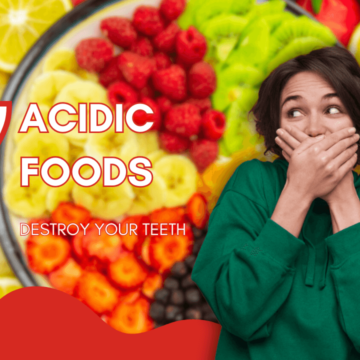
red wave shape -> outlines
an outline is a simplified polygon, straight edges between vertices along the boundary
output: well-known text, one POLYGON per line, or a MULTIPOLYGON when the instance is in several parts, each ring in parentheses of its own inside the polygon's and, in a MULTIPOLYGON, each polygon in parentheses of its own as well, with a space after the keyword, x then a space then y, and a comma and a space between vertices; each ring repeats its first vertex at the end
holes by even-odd
POLYGON ((206 360, 215 359, 216 350, 221 328, 217 323, 201 320, 184 320, 169 324, 145 333, 137 334, 126 334, 115 330, 100 319, 93 311, 73 297, 55 289, 40 287, 27 287, 12 292, 0 300, 0 359, 53 359, 118 359, 135 360, 139 359, 206 360))

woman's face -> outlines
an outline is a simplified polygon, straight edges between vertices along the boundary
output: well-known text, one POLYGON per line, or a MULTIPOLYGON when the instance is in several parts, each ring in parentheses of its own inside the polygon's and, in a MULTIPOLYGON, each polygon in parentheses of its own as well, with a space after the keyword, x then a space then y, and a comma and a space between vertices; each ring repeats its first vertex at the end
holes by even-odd
POLYGON ((282 92, 280 102, 280 127, 284 128, 286 125, 295 126, 309 136, 315 136, 323 134, 327 135, 343 128, 353 126, 353 123, 345 108, 333 87, 317 74, 312 72, 301 72, 289 79, 282 92))

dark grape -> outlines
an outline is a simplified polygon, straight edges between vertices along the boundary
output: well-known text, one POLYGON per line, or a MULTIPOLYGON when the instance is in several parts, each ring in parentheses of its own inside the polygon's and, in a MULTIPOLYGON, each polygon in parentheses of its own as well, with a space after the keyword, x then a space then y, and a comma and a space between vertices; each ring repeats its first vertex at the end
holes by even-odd
POLYGON ((169 276, 169 277, 165 279, 164 283, 164 287, 170 290, 174 290, 179 288, 179 282, 178 280, 174 278, 169 276))
POLYGON ((179 278, 183 277, 184 276, 188 273, 188 269, 185 263, 180 261, 178 261, 173 265, 171 269, 171 273, 174 277, 179 278))
POLYGON ((201 304, 201 309, 203 313, 212 312, 212 310, 210 306, 207 302, 203 302, 205 303, 201 304))
POLYGON ((184 316, 183 313, 180 313, 176 315, 174 320, 177 321, 184 320, 184 316))
POLYGON ((196 255, 198 254, 203 243, 205 238, 203 237, 199 239, 194 242, 193 250, 193 254, 196 255))
POLYGON ((200 292, 197 288, 193 287, 186 290, 185 295, 185 299, 188 304, 198 304, 200 301, 202 296, 200 292))
POLYGON ((165 309, 165 319, 168 321, 174 321, 177 315, 181 314, 182 310, 182 308, 178 306, 174 305, 168 305, 165 309))
POLYGON ((196 257, 193 253, 192 255, 190 255, 186 258, 184 262, 185 262, 185 264, 190 268, 188 269, 193 269, 194 263, 195 265, 196 257))
POLYGON ((175 305, 181 305, 183 304, 185 299, 183 290, 178 289, 177 290, 173 290, 171 293, 170 299, 170 303, 174 304, 175 305))
POLYGON ((195 286, 196 285, 195 283, 191 278, 191 274, 188 275, 182 280, 181 285, 183 288, 187 288, 191 286, 195 286))
POLYGON ((200 319, 202 318, 202 314, 200 309, 198 308, 188 308, 185 313, 185 318, 188 319, 200 319))
POLYGON ((159 321, 163 320, 165 311, 165 309, 164 305, 156 301, 152 303, 150 307, 149 314, 154 320, 159 321))
POLYGON ((170 292, 168 289, 164 288, 157 290, 154 295, 154 299, 164 304, 166 304, 167 303, 169 298, 170 292))
POLYGON ((217 322, 218 324, 218 320, 213 312, 211 311, 212 312, 205 313, 203 319, 209 321, 217 322))
POLYGON ((203 237, 204 232, 203 230, 196 227, 192 227, 192 231, 195 239, 200 238, 202 235, 203 237))

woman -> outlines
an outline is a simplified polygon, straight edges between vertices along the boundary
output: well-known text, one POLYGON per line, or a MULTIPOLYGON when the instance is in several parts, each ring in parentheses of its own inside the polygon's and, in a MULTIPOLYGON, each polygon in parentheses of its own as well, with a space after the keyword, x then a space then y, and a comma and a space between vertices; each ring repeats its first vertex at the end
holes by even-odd
POLYGON ((274 162, 262 162, 256 159, 245 162, 238 167, 226 185, 210 217, 208 232, 193 269, 192 278, 201 290, 222 326, 215 359, 288 360, 348 360, 360 359, 360 200, 360 177, 352 170, 357 161, 360 121, 360 68, 355 59, 345 48, 332 47, 317 50, 286 62, 273 71, 261 86, 258 100, 252 110, 259 133, 264 136, 266 148, 279 156, 274 162))

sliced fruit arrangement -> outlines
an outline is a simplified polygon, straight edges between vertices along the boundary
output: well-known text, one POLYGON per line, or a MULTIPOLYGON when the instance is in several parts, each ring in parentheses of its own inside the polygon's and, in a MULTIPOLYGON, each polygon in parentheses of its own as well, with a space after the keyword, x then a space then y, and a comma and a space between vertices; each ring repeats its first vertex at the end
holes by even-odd
POLYGON ((173 321, 185 319, 202 319, 217 322, 216 318, 197 287, 191 280, 191 271, 205 236, 209 214, 204 196, 195 192, 185 206, 165 207, 157 209, 146 215, 125 216, 120 222, 108 221, 91 217, 90 212, 83 207, 70 202, 61 202, 48 218, 31 219, 28 224, 48 225, 53 224, 55 231, 47 235, 30 235, 26 243, 26 255, 30 269, 47 277, 52 286, 78 299, 88 306, 113 328, 126 333, 141 333, 173 321), (61 224, 75 224, 79 227, 88 225, 85 230, 75 234, 70 232, 70 225, 67 232, 59 232, 61 224), (135 223, 137 228, 132 232, 135 223))
POLYGON ((247 114, 257 100, 259 86, 273 69, 295 56, 308 53, 314 49, 336 44, 336 37, 329 28, 304 16, 296 16, 285 10, 286 4, 283 0, 274 0, 258 4, 255 0, 235 1, 231 0, 213 1, 189 0, 186 9, 178 21, 181 28, 195 27, 206 36, 208 50, 205 59, 216 67, 217 85, 216 91, 211 95, 214 109, 225 112, 227 120, 225 133, 219 142, 220 154, 228 156, 236 152, 263 143, 263 139, 256 132, 252 120, 247 114))

